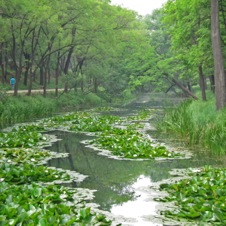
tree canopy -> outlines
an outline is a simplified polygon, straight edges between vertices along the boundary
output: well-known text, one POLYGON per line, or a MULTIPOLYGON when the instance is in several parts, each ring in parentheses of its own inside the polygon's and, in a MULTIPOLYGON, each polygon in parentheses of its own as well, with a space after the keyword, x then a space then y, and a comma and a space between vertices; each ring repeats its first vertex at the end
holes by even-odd
MULTIPOLYGON (((194 93, 194 89, 200 89, 203 101, 207 99, 206 90, 209 86, 214 93, 224 88, 216 86, 217 82, 216 61, 214 39, 211 33, 215 27, 212 20, 213 16, 213 3, 217 4, 217 19, 219 23, 220 47, 223 65, 226 52, 225 46, 226 28, 226 6, 223 0, 214 0, 210 1, 202 0, 191 0, 188 5, 187 0, 170 0, 161 8, 146 16, 140 16, 135 12, 112 4, 107 0, 67 0, 63 2, 56 0, 36 0, 32 1, 24 0, 1 0, 0 5, 0 22, 2 29, 0 36, 0 79, 2 83, 8 83, 11 76, 15 76, 17 81, 13 95, 17 95, 19 84, 24 84, 30 94, 34 81, 38 82, 43 89, 44 96, 49 84, 54 84, 57 96, 59 87, 64 87, 65 91, 72 89, 76 91, 89 92, 89 91, 97 93, 101 91, 114 96, 122 96, 137 91, 162 91, 166 92, 173 91, 177 93, 180 89, 185 95, 189 95, 196 99, 198 98, 194 93)), ((221 75, 225 77, 225 72, 221 75)))

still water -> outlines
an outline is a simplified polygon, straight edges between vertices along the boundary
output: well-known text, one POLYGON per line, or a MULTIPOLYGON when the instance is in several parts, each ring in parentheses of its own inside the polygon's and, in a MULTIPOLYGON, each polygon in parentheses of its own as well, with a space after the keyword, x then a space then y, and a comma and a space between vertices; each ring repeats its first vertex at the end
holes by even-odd
MULTIPOLYGON (((124 225, 144 226, 147 225, 164 225, 160 217, 159 212, 160 204, 152 199, 158 195, 158 191, 154 187, 160 182, 170 178, 170 172, 174 169, 185 169, 191 167, 195 168, 206 165, 224 165, 224 160, 214 158, 198 149, 194 150, 188 150, 185 145, 175 140, 171 140, 160 136, 154 130, 146 131, 151 137, 173 149, 180 150, 193 153, 192 157, 187 159, 161 160, 125 160, 114 158, 104 155, 90 147, 86 146, 83 141, 94 138, 84 134, 79 134, 62 131, 55 131, 54 133, 60 140, 52 145, 49 150, 62 153, 69 153, 69 157, 50 160, 48 164, 55 167, 72 170, 88 176, 85 180, 79 183, 72 183, 71 186, 95 190, 93 202, 99 205, 99 209, 110 213, 116 220, 124 225)), ((157 101, 139 101, 130 106, 128 106, 121 110, 111 113, 126 116, 133 114, 138 110, 150 108, 159 108, 161 100, 157 101)), ((150 124, 153 122, 150 120, 150 124)))

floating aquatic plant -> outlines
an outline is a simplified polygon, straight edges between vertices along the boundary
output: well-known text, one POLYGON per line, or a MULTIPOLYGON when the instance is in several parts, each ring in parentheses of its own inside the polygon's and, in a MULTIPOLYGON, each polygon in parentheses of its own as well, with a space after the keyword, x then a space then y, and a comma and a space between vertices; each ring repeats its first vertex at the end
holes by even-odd
POLYGON ((183 219, 195 222, 201 222, 203 226, 205 223, 211 223, 211 225, 226 225, 226 206, 225 202, 226 198, 226 168, 216 168, 208 166, 202 168, 199 172, 189 174, 191 177, 187 179, 183 179, 175 183, 169 184, 163 184, 160 186, 161 190, 167 191, 169 195, 159 201, 170 202, 174 202, 176 207, 172 210, 163 211, 162 213, 167 217, 178 219, 183 219))
POLYGON ((40 225, 44 226, 55 225, 63 225, 67 226, 74 225, 111 225, 111 221, 107 220, 105 216, 92 212, 90 208, 85 206, 84 199, 84 192, 79 191, 79 190, 56 185, 51 185, 43 186, 33 183, 30 184, 14 185, 3 182, 0 185, 1 194, 0 199, 0 219, 1 225, 40 225))
POLYGON ((25 163, 21 165, 14 165, 7 163, 4 163, 0 164, 0 176, 1 180, 9 183, 20 184, 24 184, 34 182, 40 182, 38 181, 45 182, 51 182, 55 180, 70 180, 70 175, 65 172, 66 171, 61 171, 44 166, 40 165, 39 166, 31 164, 25 163))
POLYGON ((20 129, 13 128, 12 131, 5 133, 1 132, 0 135, 0 147, 31 147, 35 146, 39 144, 39 142, 45 142, 47 141, 47 137, 39 132, 35 131, 29 131, 25 129, 24 130, 19 128, 20 129))
POLYGON ((148 158, 150 159, 159 157, 172 158, 180 155, 176 153, 168 151, 164 146, 154 144, 152 141, 145 137, 140 133, 131 129, 126 129, 114 128, 111 130, 103 133, 97 138, 89 142, 103 149, 107 149, 109 150, 115 155, 127 158, 148 158))
POLYGON ((1 150, 0 151, 0 162, 10 162, 15 164, 29 162, 37 163, 47 158, 52 157, 53 157, 53 154, 46 150, 41 150, 33 148, 34 149, 28 148, 5 148, 1 150))

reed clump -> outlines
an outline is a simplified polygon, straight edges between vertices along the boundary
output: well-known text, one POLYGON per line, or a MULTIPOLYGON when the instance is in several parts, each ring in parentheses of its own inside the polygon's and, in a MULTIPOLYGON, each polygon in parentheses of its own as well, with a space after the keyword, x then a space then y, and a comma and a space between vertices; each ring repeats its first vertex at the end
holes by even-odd
POLYGON ((196 145, 200 145, 204 148, 212 151, 216 153, 226 153, 226 109, 216 111, 215 105, 215 101, 212 97, 209 101, 204 102, 200 100, 196 101, 188 100, 182 103, 176 108, 166 110, 163 119, 157 123, 157 128, 161 131, 173 134, 181 138, 188 144, 192 146, 196 145))

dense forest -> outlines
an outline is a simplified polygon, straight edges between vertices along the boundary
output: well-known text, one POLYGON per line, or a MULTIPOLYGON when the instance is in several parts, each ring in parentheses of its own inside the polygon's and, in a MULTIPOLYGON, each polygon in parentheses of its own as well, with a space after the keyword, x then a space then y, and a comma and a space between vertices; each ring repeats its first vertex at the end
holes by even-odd
POLYGON ((11 76, 17 78, 14 93, 16 97, 20 83, 24 85, 30 95, 34 82, 38 83, 43 90, 44 95, 51 82, 54 87, 58 96, 58 88, 64 88, 65 92, 70 89, 85 92, 105 92, 111 95, 120 96, 127 95, 135 91, 151 91, 178 92, 178 88, 183 93, 197 99, 195 91, 201 91, 203 100, 207 100, 206 91, 207 87, 216 93, 217 109, 224 107, 226 103, 226 93, 224 63, 226 48, 225 44, 226 36, 226 3, 222 0, 191 0, 188 5, 186 0, 170 0, 160 9, 149 15, 141 16, 135 12, 118 6, 112 5, 110 0, 67 0, 63 2, 56 0, 36 0, 32 1, 26 0, 3 0, 0 4, 1 27, 0 40, 0 79, 2 84, 8 84, 11 76))

